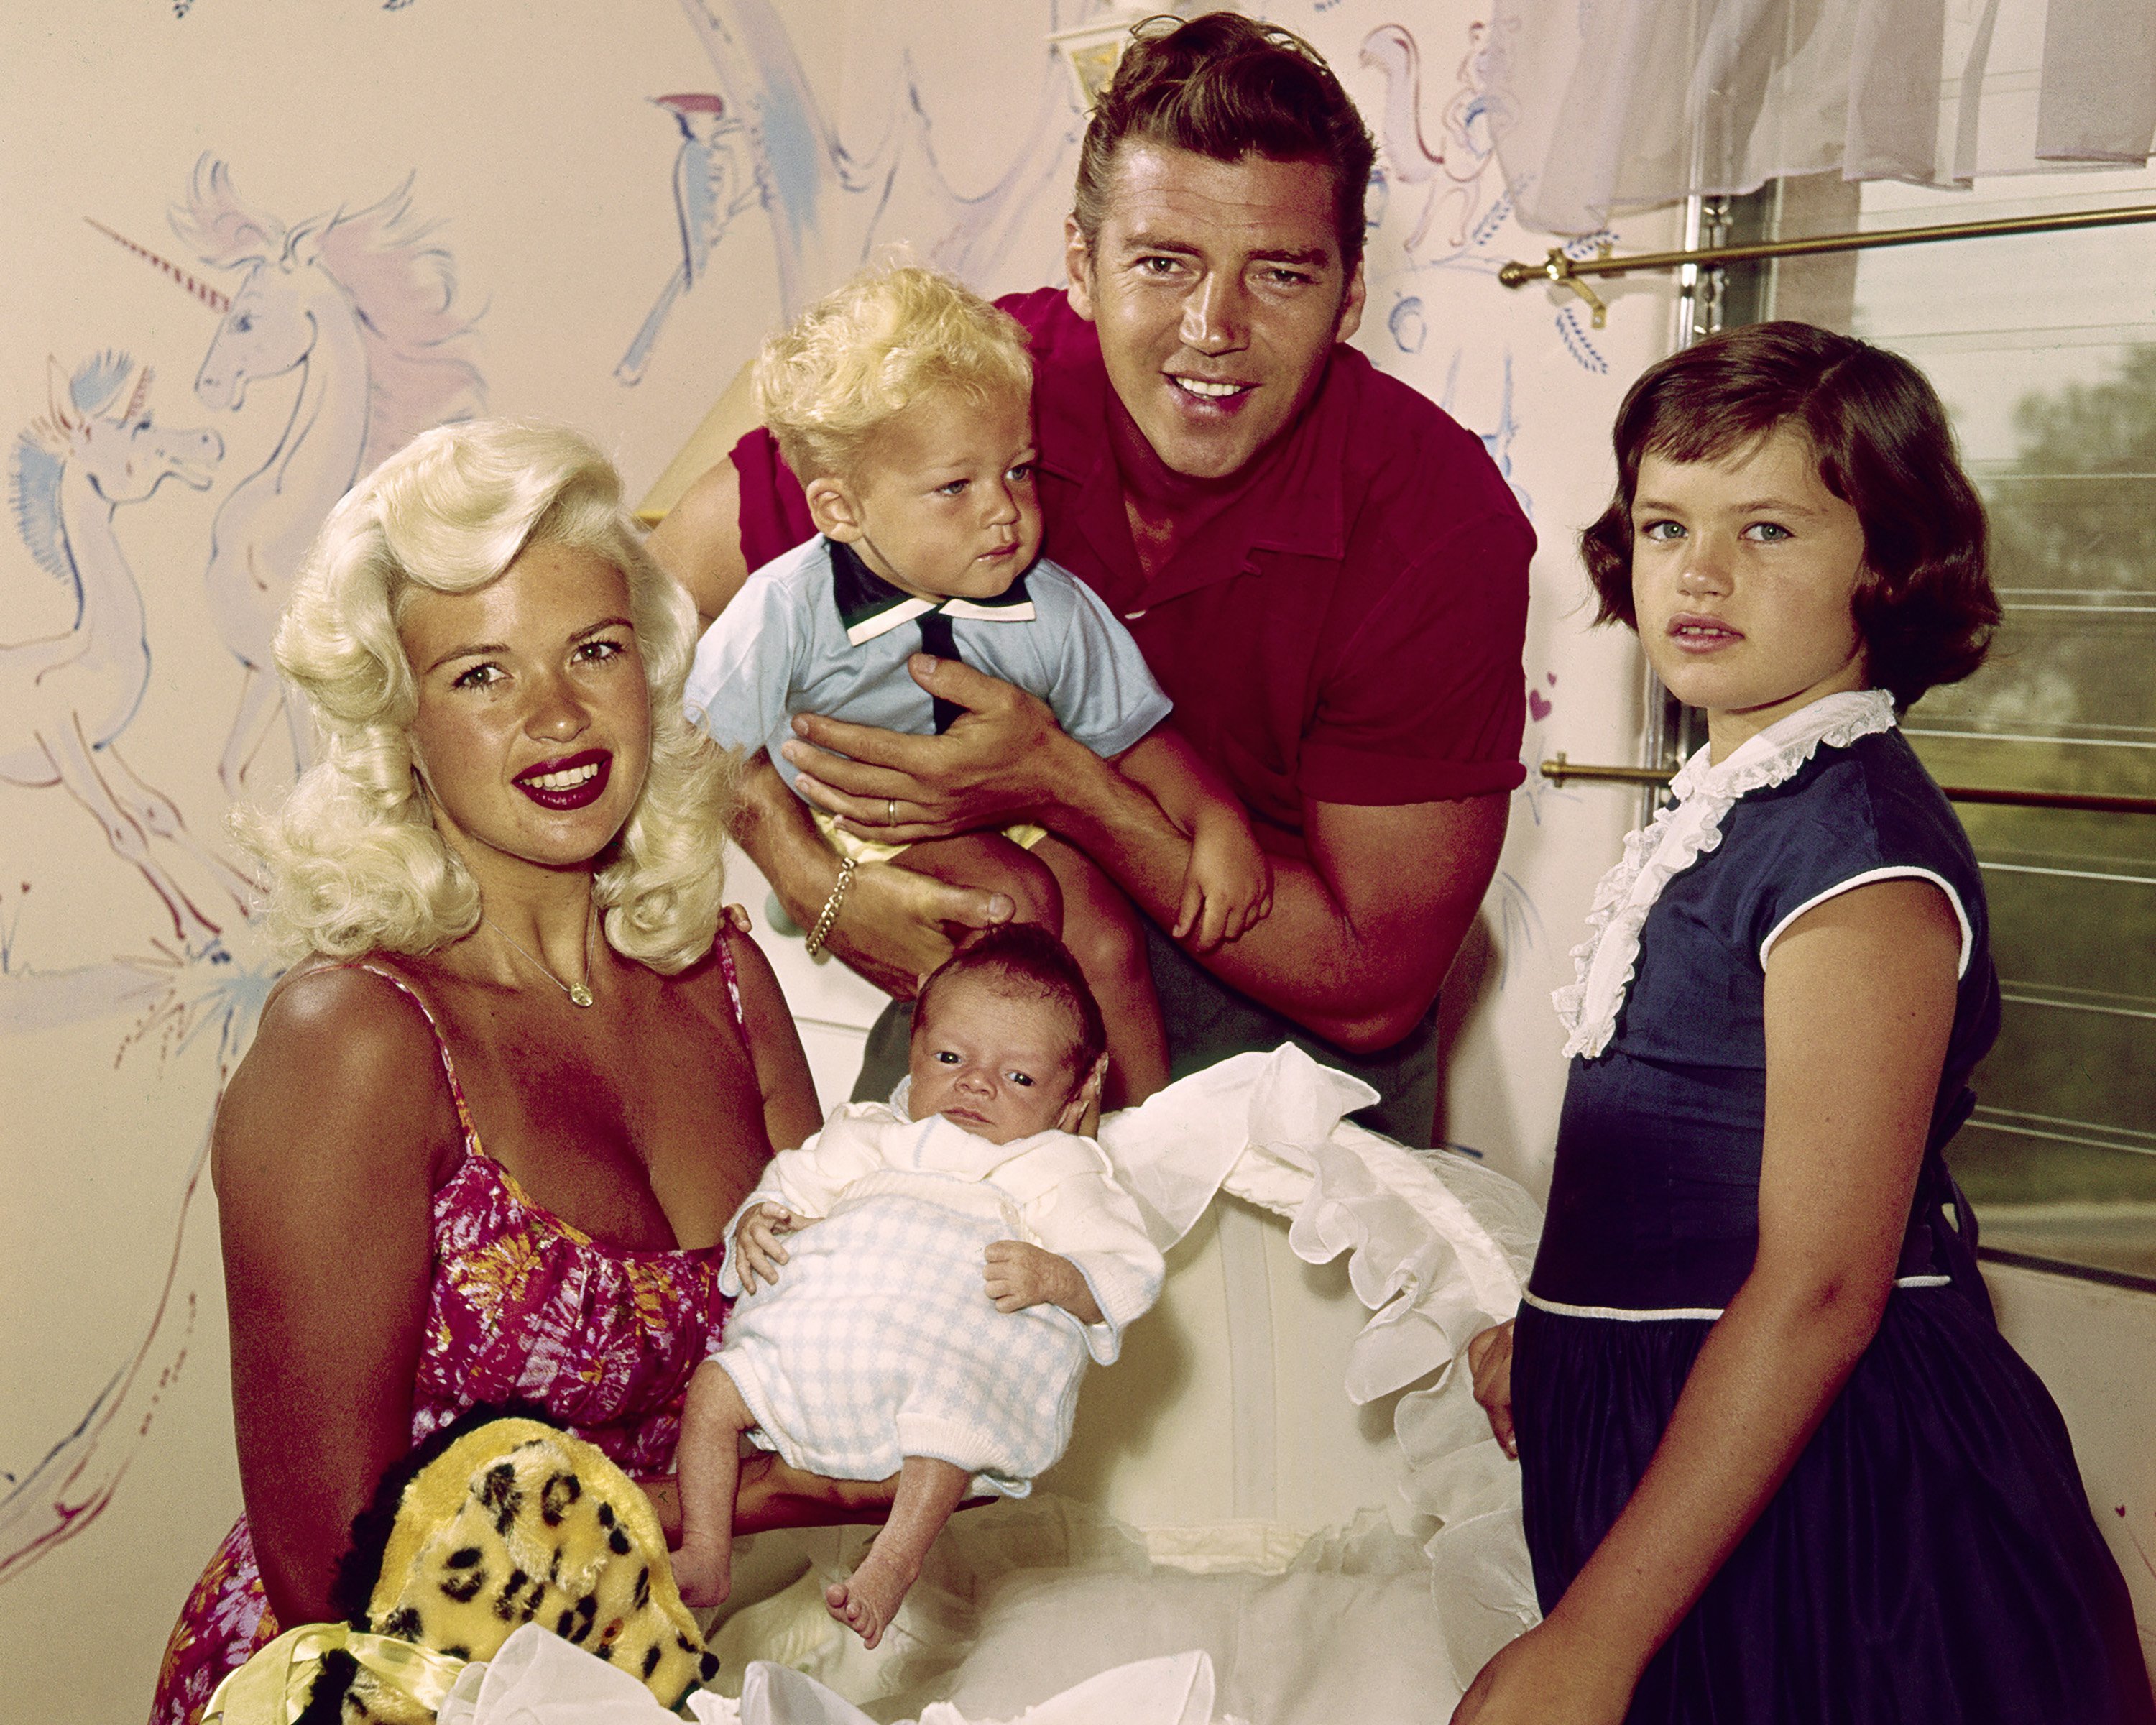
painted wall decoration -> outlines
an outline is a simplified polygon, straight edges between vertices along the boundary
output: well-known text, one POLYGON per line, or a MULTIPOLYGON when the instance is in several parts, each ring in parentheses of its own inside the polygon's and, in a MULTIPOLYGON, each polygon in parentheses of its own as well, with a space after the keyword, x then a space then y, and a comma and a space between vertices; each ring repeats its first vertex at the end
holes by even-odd
POLYGON ((900 91, 874 145, 859 151, 844 141, 808 79, 803 59, 773 0, 682 0, 683 9, 706 52, 718 92, 654 98, 673 114, 681 136, 674 172, 675 201, 683 258, 615 371, 624 385, 639 382, 674 303, 709 270, 713 249, 740 213, 759 206, 770 219, 782 316, 790 316, 887 243, 904 243, 923 259, 978 284, 993 277, 1009 254, 1024 208, 1061 174, 1083 126, 1055 55, 1041 43, 1030 82, 1003 102, 1011 116, 1009 153, 1001 175, 983 191, 963 195, 954 189, 938 158, 932 126, 911 59, 901 62, 900 91))
MULTIPOLYGON (((123 1005, 136 1009, 118 1051, 148 1045, 172 1060, 208 1037, 220 1080, 244 1047, 278 969, 242 932, 250 884, 220 853, 195 839, 176 803, 131 770, 116 745, 140 706, 152 662, 141 594, 111 525, 117 509, 148 500, 167 477, 208 490, 225 449, 217 430, 162 428, 150 416, 150 368, 110 352, 54 377, 51 404, 16 443, 9 494, 17 528, 39 567, 75 587, 78 620, 69 635, 0 646, 0 779, 61 787, 94 816, 166 906, 178 946, 48 975, 13 973, 0 946, 0 969, 17 1023, 49 1026, 123 1005), (212 918, 157 860, 162 846, 178 846, 226 891, 212 918)), ((485 383, 469 352, 471 321, 455 307, 453 261, 412 213, 408 184, 375 204, 288 224, 241 200, 224 162, 203 157, 173 226, 207 269, 240 272, 229 295, 206 286, 184 268, 115 233, 112 236, 220 317, 194 381, 202 408, 238 414, 251 387, 298 373, 292 405, 267 460, 222 496, 208 549, 203 599, 241 680, 236 716, 221 745, 217 773, 228 798, 242 796, 247 770, 281 713, 295 771, 308 763, 307 733, 270 660, 270 639, 291 581, 322 520, 357 477, 418 430, 480 408, 485 383)), ((177 1281, 181 1255, 207 1152, 206 1124, 182 1186, 164 1276, 143 1334, 80 1419, 33 1464, 12 1471, 0 1506, 0 1582, 95 1522, 147 1434, 156 1403, 182 1363, 201 1300, 177 1281)))
POLYGON ((621 383, 632 386, 640 380, 655 342, 678 299, 708 272, 713 248, 737 215, 762 203, 762 193, 749 157, 747 133, 740 121, 727 117, 724 97, 710 93, 684 93, 653 98, 653 103, 670 115, 681 136, 671 179, 682 255, 614 372, 621 383))
POLYGON ((1413 34, 1402 24, 1383 25, 1363 39, 1359 54, 1360 64, 1378 69, 1385 80, 1387 99, 1376 130, 1398 185, 1420 190, 1420 210, 1403 245, 1410 256, 1421 257, 1426 243, 1454 253, 1466 246, 1486 193, 1491 148, 1481 40, 1486 27, 1478 23, 1468 28, 1468 52, 1457 68, 1455 86, 1439 116, 1435 144, 1424 131, 1421 54, 1413 34))
MULTIPOLYGON (((633 495, 652 480, 771 326, 886 244, 901 243, 991 293, 1055 280, 1081 118, 1056 35, 1106 15, 1095 0, 690 0, 601 19, 578 0, 316 8, 213 0, 176 19, 155 7, 122 30, 95 13, 51 13, 4 38, 0 89, 18 122, 0 141, 13 250, 0 275, 0 398, 11 469, 0 564, 0 667, 83 634, 123 569, 141 598, 140 622, 118 635, 106 716, 80 719, 88 755, 125 818, 119 837, 65 785, 0 776, 0 1057, 11 1093, 31 1098, 0 1152, 18 1245, 0 1264, 8 1398, 0 1399, 0 1669, 52 1671, 59 1725, 137 1716, 182 1594, 239 1504, 223 1374, 223 1310, 205 1154, 211 1110, 276 978, 220 828, 233 801, 274 797, 310 752, 267 659, 269 635, 300 550, 357 473, 424 424, 488 410, 578 422, 617 452, 633 495), (101 480, 79 536, 61 494, 126 428, 187 458, 156 485, 101 480), (80 142, 57 167, 18 142, 65 132, 80 142), (365 100, 323 100, 325 65, 365 100), (83 128, 89 106, 128 123, 83 128)), ((1324 52, 1380 135, 1363 350, 1479 433, 1545 536, 1530 625, 1536 707, 1527 750, 1599 759, 1625 746, 1631 682, 1623 641, 1584 635, 1567 531, 1599 502, 1600 444, 1622 377, 1658 350, 1662 329, 1620 303, 1592 346, 1568 348, 1550 296, 1497 288, 1496 266, 1538 245, 1517 231, 1487 154, 1478 8, 1457 1, 1288 0, 1267 10, 1324 52)), ((1483 922, 1481 964, 1457 982, 1448 1136, 1532 1178, 1555 1112, 1548 988, 1630 805, 1590 790, 1552 795, 1530 779, 1483 922)), ((806 1013, 843 1017, 811 978, 806 1013)))
MULTIPOLYGON (((226 853, 218 829, 275 730, 287 741, 278 782, 308 763, 309 734, 274 669, 270 643, 292 578, 327 512, 360 475, 419 429, 484 408, 472 315, 458 302, 453 258, 413 210, 410 181, 377 201, 289 223, 241 198, 225 162, 208 155, 198 162, 172 223, 189 261, 228 289, 93 217, 89 223, 216 317, 194 369, 192 402, 160 418, 151 367, 118 350, 102 350, 69 368, 49 361, 47 402, 13 442, 8 465, 9 515, 28 557, 73 593, 74 626, 59 634, 0 643, 0 784, 64 791, 56 825, 88 816, 135 871, 161 917, 116 916, 78 963, 39 966, 18 958, 22 921, 46 874, 34 841, 10 860, 22 875, 0 927, 0 1029, 35 1034, 76 1027, 107 1040, 112 1067, 208 1065, 213 1094, 238 1060, 280 970, 247 923, 252 884, 226 853), (231 660, 228 722, 200 731, 218 793, 188 813, 123 752, 165 645, 153 639, 141 586, 118 528, 124 511, 147 516, 167 480, 218 498, 206 542, 148 542, 164 577, 185 559, 198 612, 231 660), (265 458, 244 475, 227 471, 225 424, 249 417, 275 416, 265 458)), ((69 1425, 8 1461, 0 1484, 0 1584, 85 1532, 109 1507, 187 1359, 207 1293, 183 1275, 183 1257, 204 1185, 208 1121, 194 1119, 142 1328, 100 1346, 114 1366, 69 1425)))
POLYGON ((283 434, 266 462, 234 489, 219 506, 204 582, 221 639, 244 670, 240 701, 219 762, 219 778, 234 799, 269 728, 283 715, 295 769, 309 764, 307 731, 295 705, 286 701, 270 656, 270 639, 301 560, 330 509, 355 480, 423 428, 470 416, 484 407, 484 382, 469 353, 472 321, 456 306, 453 260, 411 209, 410 180, 373 205, 287 223, 240 199, 226 163, 206 155, 198 162, 187 203, 174 212, 174 230, 210 269, 240 272, 195 379, 196 395, 213 410, 242 411, 250 386, 296 372, 300 381, 283 434))
MULTIPOLYGON (((1449 77, 1429 75, 1425 52, 1414 30, 1393 22, 1368 31, 1358 45, 1356 64, 1379 79, 1382 97, 1364 107, 1380 152, 1366 206, 1373 231, 1389 231, 1409 275, 1428 270, 1457 270, 1492 276, 1506 260, 1548 249, 1546 241, 1522 235, 1511 222, 1512 208, 1494 151, 1493 131, 1502 128, 1502 97, 1491 90, 1487 22, 1475 18, 1453 39, 1462 44, 1449 77)), ((1553 313, 1564 350, 1589 372, 1607 374, 1609 363, 1573 307, 1562 305, 1553 313)), ((1402 288, 1388 316, 1394 345, 1404 353, 1419 352, 1429 328, 1422 295, 1402 288)), ((1616 236, 1606 232, 1565 243, 1572 255, 1586 256, 1616 236)), ((1450 58, 1430 54, 1441 67, 1450 58)))
POLYGON ((176 939, 189 955, 205 953, 218 942, 221 923, 197 905, 158 859, 163 846, 178 846, 205 865, 231 896, 210 911, 224 920, 243 913, 248 882, 226 862, 197 843, 173 800, 131 769, 117 746, 139 708, 152 665, 141 593, 112 524, 118 510, 147 501, 169 478, 197 490, 210 487, 224 446, 213 429, 182 429, 156 424, 149 409, 152 372, 121 352, 105 352, 64 372, 54 358, 48 410, 17 439, 9 470, 9 498, 18 531, 37 565, 74 591, 74 625, 63 635, 0 644, 0 778, 18 786, 59 788, 101 825, 111 849, 133 865, 164 905, 176 939))

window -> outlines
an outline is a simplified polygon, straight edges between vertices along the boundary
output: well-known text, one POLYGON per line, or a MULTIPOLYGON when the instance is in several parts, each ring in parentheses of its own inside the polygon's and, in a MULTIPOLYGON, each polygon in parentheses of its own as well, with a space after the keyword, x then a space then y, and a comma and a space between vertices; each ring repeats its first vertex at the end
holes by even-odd
MULTIPOLYGON (((2005 614, 1989 663, 1966 684, 1932 692, 1907 716, 1906 732, 1943 786, 2156 798, 2156 224, 1907 245, 1730 268, 1702 296, 1707 327, 1793 316, 1851 332, 1906 355, 1929 374, 1953 415, 1965 461, 1991 512, 1994 576, 2005 614)), ((1948 1152, 1993 1251, 2156 1283, 2156 814, 1958 803, 1983 865, 2005 1007, 2001 1039, 1974 1080, 1979 1106, 1948 1152)), ((1786 181, 1708 210, 1722 228, 1707 244, 2156 203, 2156 172, 2104 171, 2000 177, 1957 193, 1883 182, 1852 186, 1830 174, 1786 181)), ((1697 715, 1670 715, 1676 746, 1694 740, 1697 715)))

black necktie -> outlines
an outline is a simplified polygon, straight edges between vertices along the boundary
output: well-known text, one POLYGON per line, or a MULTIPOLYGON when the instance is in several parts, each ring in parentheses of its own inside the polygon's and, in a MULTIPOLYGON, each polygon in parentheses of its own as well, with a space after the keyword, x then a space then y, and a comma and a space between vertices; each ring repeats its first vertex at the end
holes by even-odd
MULTIPOLYGON (((962 662, 955 642, 952 620, 940 611, 926 614, 918 619, 923 652, 935 657, 962 662)), ((941 697, 932 696, 934 732, 940 735, 947 731, 965 709, 941 697)))

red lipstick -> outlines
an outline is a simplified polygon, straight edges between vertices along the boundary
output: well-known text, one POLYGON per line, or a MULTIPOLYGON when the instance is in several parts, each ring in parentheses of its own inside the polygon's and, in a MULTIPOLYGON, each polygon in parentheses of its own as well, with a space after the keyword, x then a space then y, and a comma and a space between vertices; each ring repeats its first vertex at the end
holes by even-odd
POLYGON ((570 811, 588 807, 603 794, 610 777, 612 757, 608 751, 593 748, 558 759, 541 762, 516 777, 513 782, 520 791, 543 808, 558 811, 570 811), (551 786, 538 782, 547 778, 558 781, 551 786))

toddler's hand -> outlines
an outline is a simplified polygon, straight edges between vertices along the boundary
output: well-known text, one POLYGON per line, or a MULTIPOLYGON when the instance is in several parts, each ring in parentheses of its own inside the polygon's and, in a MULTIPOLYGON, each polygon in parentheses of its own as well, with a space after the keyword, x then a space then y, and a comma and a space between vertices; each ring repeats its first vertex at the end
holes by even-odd
POLYGON ((1178 941, 1188 937, 1196 952, 1205 952, 1240 937, 1270 911, 1273 883, 1270 865, 1245 820, 1239 817, 1204 819, 1195 828, 1173 934, 1178 941))
POLYGON ((737 1270, 745 1294, 755 1291, 759 1279, 773 1286, 778 1280, 778 1266, 789 1260, 788 1253, 779 1242, 781 1236, 803 1225, 786 1210, 768 1203, 758 1203, 743 1216, 736 1230, 737 1270))
POLYGON ((1027 1242, 1010 1239, 990 1243, 984 1250, 984 1290, 1000 1313, 1010 1314, 1040 1304, 1056 1304, 1090 1323, 1101 1322, 1090 1288, 1075 1264, 1066 1258, 1027 1242))

